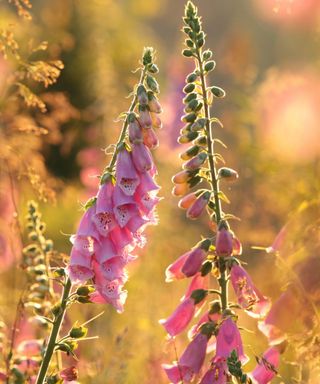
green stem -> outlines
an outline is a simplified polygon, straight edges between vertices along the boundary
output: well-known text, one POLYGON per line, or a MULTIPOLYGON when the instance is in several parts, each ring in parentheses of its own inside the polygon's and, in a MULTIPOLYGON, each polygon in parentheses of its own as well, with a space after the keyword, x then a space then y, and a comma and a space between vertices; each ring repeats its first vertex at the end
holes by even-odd
POLYGON ((60 304, 60 312, 55 318, 53 326, 50 335, 47 346, 40 368, 36 382, 36 384, 41 384, 44 382, 56 344, 56 342, 61 326, 63 320, 65 315, 67 305, 67 301, 72 287, 71 280, 68 278, 65 284, 60 304))
MULTIPOLYGON (((209 166, 210 169, 212 190, 214 194, 216 222, 218 227, 221 220, 222 216, 221 202, 219 196, 219 182, 215 165, 214 160, 214 142, 212 136, 210 111, 207 96, 207 89, 204 70, 200 49, 197 46, 196 51, 200 75, 200 79, 202 91, 205 117, 207 119, 206 126, 207 145, 209 166)), ((220 287, 220 295, 221 305, 223 312, 228 306, 228 286, 227 275, 224 261, 221 257, 219 261, 220 278, 218 279, 220 287)))
MULTIPOLYGON (((128 119, 126 118, 123 124, 120 135, 118 141, 115 146, 115 150, 113 154, 109 164, 106 168, 105 172, 112 172, 115 165, 119 148, 123 142, 125 138, 127 133, 128 123, 128 119)), ((129 114, 133 112, 137 104, 138 98, 138 97, 136 92, 129 109, 127 114, 129 114)), ((146 68, 143 68, 141 72, 140 80, 139 81, 138 86, 142 84, 143 84, 144 79, 146 74, 146 68)))

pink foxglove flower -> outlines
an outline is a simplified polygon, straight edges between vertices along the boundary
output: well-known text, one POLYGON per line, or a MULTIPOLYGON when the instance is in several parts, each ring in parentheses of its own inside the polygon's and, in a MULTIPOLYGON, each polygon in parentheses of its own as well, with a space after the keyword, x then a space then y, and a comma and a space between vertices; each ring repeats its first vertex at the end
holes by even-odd
POLYGON ((229 378, 226 360, 225 358, 220 358, 214 357, 211 363, 210 367, 205 374, 199 384, 227 384, 229 378))
POLYGON ((199 373, 201 369, 205 359, 208 340, 207 335, 199 333, 190 343, 187 347, 177 363, 173 365, 164 365, 163 367, 168 377, 172 383, 179 383, 182 381, 187 383, 191 382, 195 374, 199 373))
POLYGON ((256 384, 266 384, 270 383, 273 378, 277 375, 277 370, 279 363, 280 357, 280 353, 278 349, 274 347, 271 347, 264 353, 262 358, 259 360, 258 364, 255 368, 250 375, 256 384))
MULTIPOLYGON (((130 113, 127 118, 131 151, 123 143, 117 149, 115 161, 116 168, 115 175, 107 172, 101 177, 101 183, 96 197, 91 200, 87 209, 80 222, 76 235, 70 237, 73 245, 68 271, 72 283, 84 283, 91 278, 96 291, 90 294, 90 301, 98 303, 108 303, 114 306, 121 313, 127 296, 127 292, 123 287, 128 278, 126 265, 136 258, 131 254, 136 247, 143 247, 145 243, 144 229, 149 224, 157 224, 157 217, 154 206, 161 200, 157 195, 159 188, 154 179, 157 172, 149 150, 142 142, 142 129, 139 124, 139 117, 134 113, 130 113)), ((147 110, 144 119, 150 115, 147 110)))
POLYGON ((127 149, 123 149, 118 153, 116 172, 116 176, 117 184, 123 191, 127 195, 133 195, 140 181, 138 173, 133 164, 131 153, 126 150, 127 149))
POLYGON ((186 214, 188 219, 195 219, 199 217, 202 214, 206 207, 209 201, 211 194, 208 190, 206 192, 197 197, 196 201, 187 209, 187 213, 186 214))
POLYGON ((268 338, 270 345, 274 345, 279 344, 286 339, 286 333, 288 329, 291 325, 293 320, 300 316, 301 307, 301 303, 299 302, 299 298, 293 289, 289 287, 286 291, 282 293, 278 300, 275 301, 272 306, 264 321, 259 322, 258 325, 260 331, 264 333, 268 338))
POLYGON ((187 257, 181 269, 181 271, 186 277, 190 277, 195 275, 200 270, 201 266, 207 255, 207 253, 211 244, 211 240, 207 239, 205 240, 204 240, 195 247, 189 252, 187 257))
POLYGON ((228 358, 234 349, 237 353, 238 358, 242 363, 242 364, 246 363, 248 360, 247 356, 244 354, 242 342, 240 333, 234 321, 229 317, 222 321, 222 323, 220 326, 217 337, 216 352, 216 357, 228 358))
POLYGON ((191 192, 193 193, 190 193, 185 196, 179 201, 178 206, 183 209, 188 209, 197 199, 197 195, 195 192, 191 192))
POLYGON ((249 315, 253 317, 264 317, 270 308, 270 301, 260 293, 260 292, 255 286, 251 278, 244 268, 239 265, 232 265, 230 276, 231 282, 238 300, 239 305, 244 308, 249 315))
POLYGON ((184 299, 172 314, 169 318, 160 320, 159 323, 163 325, 169 335, 173 337, 185 330, 193 318, 196 310, 195 301, 190 297, 185 299, 184 299))
POLYGON ((143 143, 139 143, 137 144, 133 144, 132 147, 132 157, 135 167, 139 173, 143 173, 150 170, 153 166, 153 162, 150 151, 149 150, 143 143))
POLYGON ((231 255, 233 251, 233 237, 231 233, 223 224, 223 222, 221 222, 221 223, 218 230, 216 238, 216 252, 217 256, 222 257, 232 256, 231 255))

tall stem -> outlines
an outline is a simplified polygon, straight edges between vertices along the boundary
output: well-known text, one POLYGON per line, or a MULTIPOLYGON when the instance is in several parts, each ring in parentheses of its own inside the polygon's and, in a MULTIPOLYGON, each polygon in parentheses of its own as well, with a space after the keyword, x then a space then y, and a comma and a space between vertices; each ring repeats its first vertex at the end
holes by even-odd
POLYGON ((60 310, 59 314, 55 316, 55 319, 51 331, 46 350, 40 368, 36 382, 36 384, 41 384, 44 382, 50 363, 56 345, 56 341, 61 327, 62 322, 64 318, 66 310, 68 298, 70 294, 72 284, 70 279, 68 278, 65 284, 60 304, 60 310))
MULTIPOLYGON (((216 219, 217 227, 221 221, 222 215, 221 202, 219 196, 219 183, 216 169, 214 159, 214 143, 212 135, 211 124, 211 119, 210 112, 207 95, 207 89, 204 68, 200 50, 197 46, 196 51, 198 64, 200 75, 200 79, 202 91, 205 117, 207 119, 206 124, 207 147, 208 153, 208 158, 211 177, 211 184, 212 190, 214 194, 215 208, 214 208, 216 219)), ((228 284, 226 271, 225 264, 223 258, 219 258, 219 263, 220 277, 218 280, 220 287, 220 295, 221 305, 223 312, 228 306, 228 284)))
MULTIPOLYGON (((123 125, 118 141, 115 146, 115 150, 113 154, 109 164, 106 168, 106 171, 112 171, 115 165, 117 157, 119 147, 123 142, 126 136, 128 125, 128 119, 126 118, 123 124, 123 125)), ((137 93, 136 93, 131 103, 130 107, 128 111, 128 114, 133 112, 137 104, 138 98, 137 93)), ((144 67, 141 72, 141 74, 138 86, 142 84, 143 84, 144 79, 146 74, 146 68, 144 67)))
MULTIPOLYGON (((55 317, 54 323, 52 327, 47 346, 44 357, 41 364, 37 379, 36 384, 41 384, 44 382, 54 351, 56 344, 57 337, 58 337, 62 322, 64 318, 66 310, 68 297, 69 297, 72 285, 69 277, 64 287, 64 288, 60 304, 60 314, 55 317)), ((123 142, 125 138, 127 133, 128 123, 127 117, 124 122, 113 154, 109 164, 104 171, 112 172, 116 162, 119 147, 123 142)), ((128 113, 133 112, 137 104, 138 99, 136 93, 129 108, 128 113)), ((139 85, 143 83, 146 73, 146 68, 142 68, 139 85)))

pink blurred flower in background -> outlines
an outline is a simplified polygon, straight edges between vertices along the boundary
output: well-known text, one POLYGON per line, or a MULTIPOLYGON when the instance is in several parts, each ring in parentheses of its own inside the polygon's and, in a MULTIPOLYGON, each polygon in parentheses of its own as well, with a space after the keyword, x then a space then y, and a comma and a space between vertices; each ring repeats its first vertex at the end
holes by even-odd
POLYGON ((265 150, 269 151, 278 157, 279 159, 291 162, 306 162, 314 160, 319 156, 320 152, 319 127, 320 121, 318 109, 320 104, 320 76, 314 72, 310 70, 296 72, 290 71, 282 71, 275 69, 271 69, 268 73, 265 81, 263 82, 258 90, 256 102, 257 121, 259 132, 265 144, 265 150))
POLYGON ((278 23, 282 25, 302 25, 306 26, 311 25, 316 21, 319 14, 320 8, 320 4, 318 0, 253 0, 252 2, 254 6, 263 18, 278 23))

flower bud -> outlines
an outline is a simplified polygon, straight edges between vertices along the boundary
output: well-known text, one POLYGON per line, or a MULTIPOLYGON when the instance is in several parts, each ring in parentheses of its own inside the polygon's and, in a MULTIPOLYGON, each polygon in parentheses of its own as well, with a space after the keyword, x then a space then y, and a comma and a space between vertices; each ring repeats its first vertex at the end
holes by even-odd
POLYGON ((184 164, 183 163, 183 168, 186 169, 191 170, 198 169, 207 159, 207 153, 205 152, 201 152, 196 156, 194 157, 184 164))
POLYGON ((192 92, 194 91, 196 86, 195 85, 194 83, 190 83, 188 84, 183 88, 183 92, 187 94, 192 92))
POLYGON ((152 121, 151 116, 149 110, 145 107, 141 107, 140 105, 139 110, 139 121, 142 128, 151 128, 152 124, 152 121))
POLYGON ((142 140, 142 131, 139 125, 137 120, 132 121, 134 122, 130 122, 128 127, 129 137, 130 142, 133 143, 141 142, 142 140))
POLYGON ((187 209, 197 200, 197 196, 196 192, 192 192, 185 196, 180 200, 178 204, 179 208, 186 209, 187 209))
POLYGON ((190 159, 198 154, 200 150, 200 147, 196 145, 189 148, 184 152, 180 154, 180 158, 185 161, 190 159))
POLYGON ((193 123, 196 119, 197 116, 196 113, 192 112, 186 115, 182 116, 181 121, 184 122, 189 123, 193 123))
POLYGON ((209 61, 205 64, 204 69, 207 72, 211 71, 215 68, 216 64, 215 61, 209 61))
POLYGON ((162 111, 161 105, 160 104, 157 98, 153 93, 149 91, 148 94, 148 104, 150 112, 157 113, 161 113, 162 111))
POLYGON ((159 86, 156 80, 153 76, 149 75, 147 75, 146 78, 146 83, 148 87, 151 91, 155 93, 159 93, 159 86))
POLYGON ((89 329, 83 326, 78 326, 80 327, 75 326, 70 330, 69 335, 72 338, 81 338, 86 336, 89 329))
POLYGON ((158 147, 159 143, 158 137, 157 136, 155 132, 152 128, 148 128, 150 129, 144 129, 142 133, 143 133, 143 143, 150 149, 154 149, 158 147))
POLYGON ((212 270, 213 264, 212 266, 212 261, 208 260, 206 260, 202 265, 201 269, 200 270, 201 276, 205 276, 209 274, 212 270))
POLYGON ((186 214, 187 218, 191 219, 195 219, 199 217, 202 213, 206 207, 210 198, 211 194, 209 191, 206 191, 198 197, 196 201, 189 207, 186 214))
POLYGON ((188 83, 192 83, 197 80, 198 76, 197 74, 193 72, 194 73, 191 73, 187 76, 186 81, 188 83))
POLYGON ((186 183, 183 183, 175 185, 173 189, 172 190, 172 194, 175 196, 182 196, 186 194, 188 192, 189 188, 188 184, 186 183))
POLYGON ((94 288, 91 286, 87 286, 87 285, 85 286, 81 286, 77 288, 76 293, 77 295, 82 296, 87 296, 93 292, 94 292, 94 288))
POLYGON ((182 170, 172 177, 172 182, 176 184, 181 184, 186 183, 190 176, 189 171, 185 170, 182 170))
POLYGON ((195 140, 195 144, 200 146, 205 147, 207 146, 207 137, 205 136, 201 136, 196 139, 198 140, 195 140))
POLYGON ((143 144, 141 143, 137 143, 139 144, 133 144, 132 147, 132 159, 135 167, 139 172, 143 173, 151 169, 153 165, 153 161, 150 152, 147 147, 143 144))
POLYGON ((225 92, 222 88, 215 86, 211 87, 210 89, 213 95, 214 96, 218 98, 222 98, 225 97, 226 93, 225 92))
POLYGON ((237 179, 238 179, 239 176, 237 172, 231 168, 223 167, 218 170, 218 177, 227 181, 233 181, 237 179))
POLYGON ((222 257, 232 256, 231 255, 233 251, 233 237, 226 224, 223 220, 221 222, 218 229, 216 239, 216 252, 217 256, 222 257))
POLYGON ((194 289, 190 297, 194 300, 195 304, 197 304, 203 301, 206 297, 208 293, 208 290, 204 289, 196 289, 195 291, 194 289))
POLYGON ((160 118, 156 115, 152 113, 151 115, 152 125, 154 128, 161 129, 162 127, 162 122, 160 118))
POLYGON ((140 84, 137 89, 137 95, 138 101, 141 106, 146 106, 148 103, 148 98, 146 90, 144 86, 140 84))
POLYGON ((191 100, 196 99, 197 99, 197 95, 198 97, 197 93, 191 93, 187 94, 183 100, 183 103, 186 104, 190 102, 191 100))
POLYGON ((189 143, 190 142, 197 138, 198 134, 197 132, 191 132, 185 135, 183 135, 178 138, 178 142, 181 144, 189 143))
POLYGON ((191 131, 198 131, 204 129, 208 121, 208 119, 206 118, 200 118, 194 122, 191 127, 191 131))

